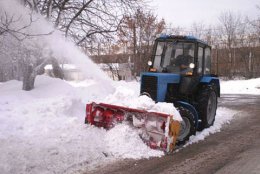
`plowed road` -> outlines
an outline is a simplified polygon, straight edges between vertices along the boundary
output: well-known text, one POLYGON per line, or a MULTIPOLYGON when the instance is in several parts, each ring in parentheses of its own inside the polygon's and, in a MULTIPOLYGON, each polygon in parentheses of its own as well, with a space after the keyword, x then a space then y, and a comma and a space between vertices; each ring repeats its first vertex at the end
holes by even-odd
POLYGON ((244 95, 222 95, 219 101, 219 107, 225 107, 239 111, 235 116, 230 125, 224 125, 221 132, 208 136, 205 140, 182 149, 177 153, 159 158, 155 158, 140 160, 124 160, 108 165, 107 166, 88 173, 108 174, 155 174, 159 173, 168 174, 186 174, 190 173, 195 174, 209 174, 213 173, 218 174, 224 174, 228 173, 233 174, 260 174, 260 96, 244 95))

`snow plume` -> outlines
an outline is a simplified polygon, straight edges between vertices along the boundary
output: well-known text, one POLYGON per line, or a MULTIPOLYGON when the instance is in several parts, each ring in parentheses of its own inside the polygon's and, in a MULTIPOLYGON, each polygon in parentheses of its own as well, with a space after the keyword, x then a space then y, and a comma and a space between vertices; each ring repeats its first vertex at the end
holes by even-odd
MULTIPOLYGON (((42 54, 40 54, 41 58, 49 58, 51 55, 59 60, 66 60, 71 63, 75 64, 84 74, 85 77, 89 79, 93 79, 100 82, 102 84, 106 84, 106 88, 114 89, 110 85, 110 80, 108 76, 94 63, 71 42, 65 39, 61 32, 55 30, 52 24, 44 19, 44 17, 39 14, 30 11, 30 9, 26 8, 19 3, 15 0, 0 0, 0 10, 1 16, 5 16, 9 19, 13 17, 14 20, 9 27, 14 30, 20 29, 25 26, 29 26, 24 28, 20 31, 21 33, 14 33, 18 37, 23 37, 28 34, 28 36, 21 42, 25 47, 27 49, 31 49, 36 50, 42 54), (26 34, 25 35, 21 34, 22 33, 26 34)), ((13 37, 11 33, 9 37, 13 37)))

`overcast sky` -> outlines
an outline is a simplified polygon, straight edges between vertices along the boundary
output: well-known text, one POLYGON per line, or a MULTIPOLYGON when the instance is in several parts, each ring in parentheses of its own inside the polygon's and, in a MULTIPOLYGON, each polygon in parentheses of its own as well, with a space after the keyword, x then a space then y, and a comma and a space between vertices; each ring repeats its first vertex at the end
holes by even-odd
POLYGON ((229 10, 235 13, 239 13, 242 15, 247 15, 251 18, 255 18, 260 15, 260 10, 257 9, 256 6, 258 3, 260 6, 260 0, 152 0, 151 3, 152 7, 155 9, 155 13, 161 18, 164 18, 167 22, 172 24, 174 26, 178 26, 186 28, 191 26, 194 22, 201 23, 201 22, 206 25, 212 24, 213 25, 219 22, 218 19, 220 13, 229 10))

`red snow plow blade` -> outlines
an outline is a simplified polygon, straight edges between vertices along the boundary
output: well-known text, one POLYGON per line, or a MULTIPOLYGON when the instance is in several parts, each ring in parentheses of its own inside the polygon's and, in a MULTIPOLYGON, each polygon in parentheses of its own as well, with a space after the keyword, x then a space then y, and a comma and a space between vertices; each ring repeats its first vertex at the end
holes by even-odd
POLYGON ((154 112, 150 112, 143 110, 135 109, 119 106, 101 103, 97 105, 95 102, 86 105, 86 112, 85 123, 93 125, 107 129, 113 128, 116 124, 121 123, 125 121, 131 125, 135 128, 141 130, 139 135, 145 143, 149 146, 154 149, 159 149, 164 151, 169 152, 173 151, 180 128, 180 122, 173 119, 174 116, 161 113, 154 112))

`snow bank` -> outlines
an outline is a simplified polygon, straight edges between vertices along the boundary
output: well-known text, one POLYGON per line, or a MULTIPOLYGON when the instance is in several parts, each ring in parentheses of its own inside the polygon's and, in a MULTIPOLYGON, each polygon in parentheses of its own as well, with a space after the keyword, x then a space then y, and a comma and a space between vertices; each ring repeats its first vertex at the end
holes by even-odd
POLYGON ((225 81, 221 81, 221 93, 224 94, 245 94, 260 95, 260 78, 255 78, 257 79, 243 80, 237 80, 225 81))
POLYGON ((162 152, 153 150, 147 147, 140 138, 137 131, 126 125, 119 125, 109 131, 84 124, 85 106, 85 96, 88 92, 88 100, 92 100, 99 97, 91 94, 98 94, 100 89, 104 90, 98 96, 102 98, 110 92, 97 86, 102 86, 92 80, 84 87, 74 87, 64 81, 43 76, 37 76, 34 90, 28 92, 21 90, 22 84, 17 81, 10 81, 0 85, 0 154, 0 173, 69 173, 79 169, 84 169, 103 164, 104 162, 113 160, 119 158, 135 158, 133 159, 148 158, 154 156, 163 156, 162 152))
MULTIPOLYGON (((173 113, 173 105, 169 106, 164 103, 156 104, 148 98, 144 96, 139 97, 139 83, 135 82, 127 83, 122 81, 110 83, 116 90, 114 92, 106 88, 104 84, 94 79, 90 79, 77 83, 69 82, 44 76, 37 76, 34 90, 28 92, 21 90, 22 86, 21 82, 15 81, 11 81, 0 84, 0 154, 0 170, 2 174, 9 173, 70 173, 82 169, 90 169, 96 166, 101 166, 113 160, 124 158, 131 158, 136 159, 154 157, 159 157, 164 154, 160 151, 152 150, 145 145, 139 137, 137 130, 124 124, 118 125, 109 131, 84 124, 85 106, 86 102, 97 101, 107 102, 140 109, 148 109, 152 111, 161 111, 167 113, 173 113)), ((236 112, 225 108, 218 108, 216 119, 214 126, 204 130, 191 138, 188 144, 195 143, 216 132, 220 131, 223 124, 229 123, 236 112)), ((239 83, 241 87, 246 83, 251 83, 251 86, 257 87, 259 79, 254 79, 250 81, 226 82, 223 83, 239 83)), ((222 81, 222 90, 227 90, 234 85, 223 85, 222 81)), ((239 92, 247 92, 246 87, 245 89, 239 92)))
POLYGON ((125 124, 119 124, 114 127, 114 128, 107 132, 105 139, 106 146, 110 155, 115 156, 113 157, 128 158, 137 159, 150 157, 155 156, 159 157, 163 155, 163 152, 154 150, 152 150, 147 146, 146 146, 140 138, 139 133, 134 128, 129 126, 125 124))
MULTIPOLYGON (((96 166, 101 166, 116 159, 129 158, 136 159, 162 156, 163 152, 150 149, 143 143, 138 134, 136 129, 125 124, 121 124, 108 131, 88 125, 84 125, 85 103, 93 101, 108 102, 112 104, 117 104, 129 107, 134 107, 140 109, 146 109, 168 113, 173 113, 173 105, 169 106, 164 103, 156 104, 148 98, 144 96, 139 97, 139 84, 136 82, 127 83, 122 81, 110 83, 116 90, 111 92, 103 83, 94 79, 90 79, 77 83, 69 82, 44 76, 37 76, 34 90, 28 92, 21 90, 22 86, 21 82, 15 81, 11 81, 0 84, 0 154, 0 170, 2 174, 9 173, 70 173, 80 169, 85 170, 90 170, 96 166)), ((204 130, 191 138, 188 144, 192 144, 201 140, 213 133, 220 131, 223 124, 229 123, 236 112, 225 108, 218 108, 216 119, 214 126, 204 130)))
POLYGON ((208 128, 203 130, 204 131, 198 132, 197 131, 196 136, 192 136, 189 141, 185 146, 189 145, 190 144, 196 143, 203 140, 208 136, 217 132, 220 132, 221 128, 224 124, 229 124, 231 120, 232 120, 236 113, 238 113, 237 111, 228 109, 223 107, 219 107, 217 110, 216 116, 215 120, 214 125, 208 128))

